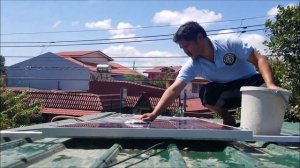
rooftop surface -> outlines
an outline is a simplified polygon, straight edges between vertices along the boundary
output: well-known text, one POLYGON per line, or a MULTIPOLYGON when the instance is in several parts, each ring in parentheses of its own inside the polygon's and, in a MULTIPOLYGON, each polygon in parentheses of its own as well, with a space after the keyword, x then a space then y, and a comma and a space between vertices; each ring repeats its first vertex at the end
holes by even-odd
MULTIPOLYGON (((1 136, 1 167, 77 167, 160 167, 181 167, 270 167, 274 168, 281 167, 300 167, 300 147, 299 143, 250 142, 234 141, 194 140, 148 139, 121 139, 99 138, 41 138, 35 137, 23 139, 11 139, 6 142, 1 136)), ((300 126, 299 123, 291 123, 285 122, 280 134, 295 135, 299 135, 300 126)), ((80 118, 87 120, 92 120, 112 116, 120 116, 118 113, 109 112, 92 115, 88 115, 80 118)), ((12 131, 32 129, 31 130, 43 128, 55 123, 44 123, 20 128, 11 129, 12 131)), ((54 122, 61 124, 73 122, 78 122, 72 119, 54 122)))

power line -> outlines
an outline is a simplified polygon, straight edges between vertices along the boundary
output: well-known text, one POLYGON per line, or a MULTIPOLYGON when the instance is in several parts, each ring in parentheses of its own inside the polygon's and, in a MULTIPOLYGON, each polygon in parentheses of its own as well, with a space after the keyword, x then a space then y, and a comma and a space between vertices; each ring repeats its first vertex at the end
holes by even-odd
MULTIPOLYGON (((121 57, 109 57, 112 58, 116 58, 123 59, 134 58, 141 59, 139 58, 143 59, 142 58, 148 59, 146 58, 186 58, 186 56, 185 55, 179 56, 180 55, 176 56, 178 55, 174 56, 176 55, 172 56, 146 56, 148 57, 140 56, 135 56, 123 57, 125 56, 121 57)), ((65 58, 63 57, 59 57, 49 56, 45 56, 43 57, 39 57, 36 59, 51 58, 56 58, 60 60, 61 58, 65 58)), ((23 55, 25 56, 2 56, 4 57, 8 57, 6 58, 13 57, 37 57, 35 56, 27 56, 23 55)), ((83 58, 80 56, 67 56, 67 58, 83 58)), ((83 57, 86 58, 94 58, 96 57, 88 56, 83 57)))
MULTIPOLYGON (((156 38, 158 39, 154 39, 138 40, 125 41, 107 42, 92 43, 88 43, 70 44, 55 44, 50 46, 52 47, 71 46, 89 45, 97 45, 112 44, 116 44, 133 43, 146 42, 155 41, 170 40, 173 38, 156 38)), ((207 36, 220 35, 225 34, 242 33, 250 32, 255 31, 264 30, 266 29, 259 29, 245 30, 233 32, 218 33, 210 34, 207 36)), ((1 47, 14 47, 12 48, 23 47, 27 48, 30 47, 45 47, 45 45, 10 45, 6 46, 0 46, 1 47)))
MULTIPOLYGON (((29 34, 33 35, 38 34, 46 34, 63 33, 72 33, 89 32, 103 31, 120 30, 126 30, 143 29, 154 28, 171 27, 176 27, 181 26, 177 24, 175 25, 169 25, 151 26, 144 26, 129 28, 125 28, 119 29, 115 28, 95 30, 76 30, 58 31, 54 31, 36 32, 24 32, 10 33, 6 33, 0 34, 1 35, 24 35, 29 34)), ((276 15, 273 15, 269 16, 262 16, 243 18, 235 19, 223 20, 219 21, 203 22, 199 22, 199 24, 216 23, 231 22, 245 20, 259 19, 264 18, 273 17, 276 15)))
MULTIPOLYGON (((74 66, 42 66, 33 66, 27 65, 29 66, 12 66, 7 69, 14 70, 31 70, 38 69, 36 70, 49 69, 57 70, 66 69, 78 69, 78 70, 90 68, 95 68, 96 70, 96 65, 92 66, 80 66, 82 67, 74 66)), ((139 69, 154 68, 161 68, 166 67, 171 68, 171 66, 136 66, 134 67, 139 69)), ((119 67, 115 70, 133 70, 127 67, 119 67)), ((112 71, 114 70, 116 69, 112 69, 112 71)), ((174 67, 173 65, 172 67, 174 67)), ((177 67, 176 65, 175 67, 177 67)))
MULTIPOLYGON (((67 80, 83 81, 91 81, 91 79, 87 78, 89 79, 84 79, 68 78, 70 79, 66 78, 45 78, 29 77, 9 77, 5 79, 16 79, 31 80, 62 80, 69 81, 67 80)), ((131 80, 120 80, 121 82, 126 81, 132 82, 133 81, 146 81, 142 79, 133 79, 131 80)), ((151 79, 151 83, 153 81, 169 81, 171 80, 161 79, 151 79)), ((120 81, 118 80, 107 80, 107 79, 104 81, 120 81)), ((175 79, 170 79, 173 80, 175 79)))
MULTIPOLYGON (((79 42, 83 42, 100 41, 105 41, 120 40, 137 39, 143 39, 148 38, 161 37, 172 36, 175 34, 164 34, 160 35, 156 35, 142 36, 133 37, 115 38, 108 38, 96 39, 92 39, 74 40, 70 40, 52 41, 32 41, 14 42, 0 42, 0 43, 9 44, 13 43, 17 44, 22 43, 26 43, 30 44, 35 43, 44 43, 48 44, 59 43, 79 42)), ((251 25, 235 27, 226 28, 218 29, 208 30, 205 32, 210 32, 226 30, 231 29, 239 29, 241 28, 246 29, 252 27, 264 26, 264 24, 259 24, 255 25, 251 25)))

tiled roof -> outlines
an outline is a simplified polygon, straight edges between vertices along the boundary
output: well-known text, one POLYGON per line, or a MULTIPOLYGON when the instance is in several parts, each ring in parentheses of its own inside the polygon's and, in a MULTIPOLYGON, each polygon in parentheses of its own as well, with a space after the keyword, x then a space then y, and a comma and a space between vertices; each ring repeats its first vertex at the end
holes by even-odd
POLYGON ((101 56, 106 58, 110 61, 114 60, 113 59, 102 52, 98 50, 93 50, 95 51, 67 51, 56 53, 58 55, 64 57, 84 57, 84 56, 89 54, 96 53, 100 54, 101 56))
POLYGON ((195 98, 193 99, 187 99, 186 102, 186 109, 184 115, 184 116, 189 117, 206 118, 212 118, 214 113, 212 112, 207 108, 203 106, 201 101, 200 98, 195 98))
POLYGON ((138 84, 133 82, 125 81, 106 80, 102 80, 100 81, 90 81, 89 84, 89 91, 90 93, 99 94, 120 94, 120 89, 123 88, 127 88, 127 95, 130 96, 139 96, 142 92, 146 92, 147 93, 149 97, 161 97, 165 90, 160 88, 151 86, 138 84))
POLYGON ((98 95, 87 93, 68 93, 64 92, 46 91, 30 91, 29 93, 31 98, 34 99, 41 99, 43 103, 43 107, 49 108, 68 109, 87 110, 98 111, 102 111, 103 109, 100 99, 100 96, 98 95))
POLYGON ((97 71, 96 66, 89 65, 82 62, 71 57, 63 57, 63 58, 72 62, 81 66, 89 69, 89 70, 94 72, 97 71))
POLYGON ((41 113, 46 114, 64 115, 79 116, 94 114, 99 113, 99 111, 95 111, 83 110, 67 109, 63 109, 51 108, 43 108, 41 111, 41 113))
POLYGON ((67 51, 56 53, 57 55, 64 56, 81 56, 89 54, 96 52, 98 51, 96 50, 92 51, 67 51))
MULTIPOLYGON (((67 52, 63 52, 55 53, 60 56, 72 62, 87 68, 92 71, 96 73, 97 69, 95 65, 90 65, 80 61, 81 60, 78 60, 74 57, 83 57, 86 55, 93 53, 98 53, 106 58, 108 58, 108 62, 114 60, 100 51, 65 51, 67 52)), ((143 75, 137 72, 127 67, 121 65, 117 63, 107 62, 107 64, 111 66, 112 70, 112 75, 130 75, 141 76, 143 75)))
POLYGON ((201 101, 200 98, 194 98, 192 99, 187 99, 186 102, 186 112, 204 112, 209 111, 208 108, 207 108, 203 106, 201 101))
MULTIPOLYGON (((152 108, 155 108, 158 103, 159 102, 161 98, 159 97, 149 97, 152 108)), ((174 99, 176 100, 166 109, 170 110, 174 110, 178 108, 179 106, 179 100, 178 99, 174 99)))
MULTIPOLYGON (((99 95, 88 93, 77 93, 58 91, 44 91, 38 90, 40 91, 27 91, 30 97, 30 100, 41 100, 43 109, 40 111, 43 113, 61 114, 66 115, 75 115, 75 116, 91 114, 106 111, 118 111, 120 106, 119 103, 120 102, 119 98, 119 94, 114 94, 99 95)), ((18 93, 21 91, 14 91, 18 93)))
POLYGON ((138 72, 126 67, 121 65, 117 63, 108 62, 107 64, 111 66, 112 70, 112 75, 127 75, 142 76, 142 74, 138 73, 138 72))

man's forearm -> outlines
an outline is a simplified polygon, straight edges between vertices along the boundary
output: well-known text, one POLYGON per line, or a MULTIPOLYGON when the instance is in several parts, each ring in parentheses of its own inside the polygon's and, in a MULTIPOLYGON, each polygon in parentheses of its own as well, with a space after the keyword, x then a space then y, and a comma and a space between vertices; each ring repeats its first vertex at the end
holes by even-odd
POLYGON ((152 113, 156 115, 154 116, 157 116, 172 103, 173 103, 175 99, 179 96, 180 93, 186 85, 181 81, 179 80, 175 80, 175 81, 164 93, 160 100, 155 108, 152 113))
POLYGON ((266 57, 261 57, 258 61, 258 68, 267 86, 274 85, 272 70, 270 64, 269 65, 268 61, 266 57))
POLYGON ((164 110, 178 97, 180 92, 178 94, 177 92, 172 90, 173 89, 167 89, 163 95, 155 108, 152 113, 156 115, 156 116, 160 115, 160 113, 164 110))

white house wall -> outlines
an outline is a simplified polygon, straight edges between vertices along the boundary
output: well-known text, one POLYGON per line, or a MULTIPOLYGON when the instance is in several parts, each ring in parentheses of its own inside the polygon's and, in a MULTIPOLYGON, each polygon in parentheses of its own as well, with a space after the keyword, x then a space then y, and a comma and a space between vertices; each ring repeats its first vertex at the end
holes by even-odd
POLYGON ((93 54, 89 54, 81 58, 82 57, 77 57, 76 59, 81 61, 83 62, 90 63, 103 64, 107 64, 107 62, 108 62, 106 57, 101 56, 100 58, 99 55, 101 54, 97 53, 91 53, 93 54))
POLYGON ((32 88, 50 90, 50 89, 61 90, 88 90, 88 86, 90 74, 88 69, 54 54, 49 52, 33 58, 24 61, 8 67, 8 87, 28 87, 32 88))
POLYGON ((196 93, 192 93, 192 83, 188 83, 181 93, 180 94, 180 98, 183 99, 184 97, 184 90, 186 90, 186 98, 189 99, 194 98, 198 98, 199 97, 199 93, 198 92, 196 93))

